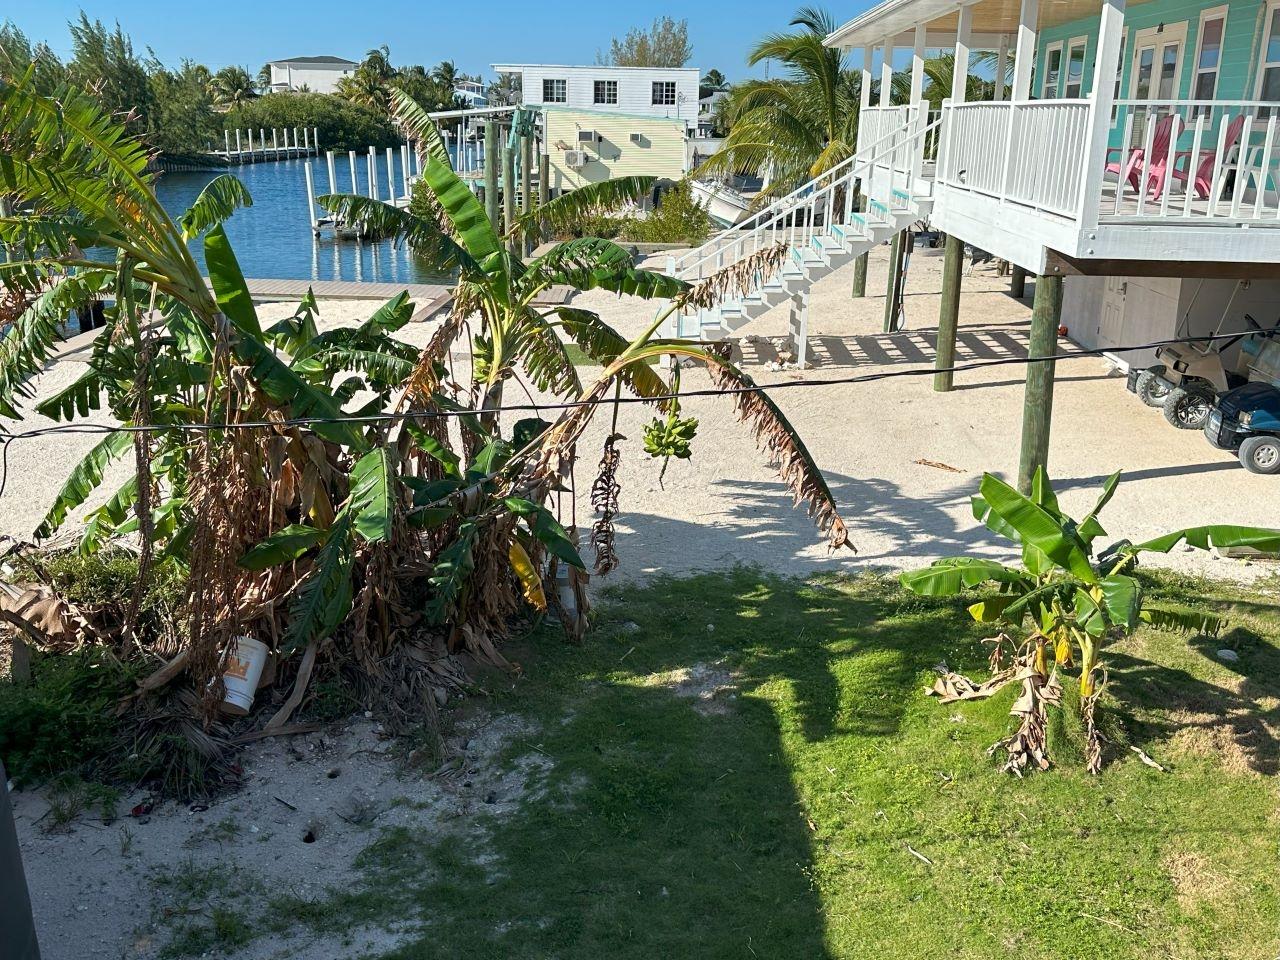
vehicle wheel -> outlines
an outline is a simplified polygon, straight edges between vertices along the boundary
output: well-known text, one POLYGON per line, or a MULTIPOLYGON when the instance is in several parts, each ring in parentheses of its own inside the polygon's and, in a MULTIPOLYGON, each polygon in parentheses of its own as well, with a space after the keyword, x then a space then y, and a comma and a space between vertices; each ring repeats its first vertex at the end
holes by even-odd
POLYGON ((1193 430, 1202 430, 1214 403, 1214 397, 1211 392, 1202 388, 1187 388, 1179 386, 1170 389, 1163 405, 1163 412, 1166 419, 1170 424, 1180 429, 1193 430))
POLYGON ((1159 407, 1163 405, 1168 395, 1169 387, 1155 372, 1148 370, 1138 374, 1135 387, 1138 396, 1145 405, 1152 407, 1159 407))
POLYGON ((1249 472, 1257 474, 1280 474, 1280 438, 1264 435, 1255 435, 1245 439, 1241 445, 1239 455, 1242 464, 1249 472))

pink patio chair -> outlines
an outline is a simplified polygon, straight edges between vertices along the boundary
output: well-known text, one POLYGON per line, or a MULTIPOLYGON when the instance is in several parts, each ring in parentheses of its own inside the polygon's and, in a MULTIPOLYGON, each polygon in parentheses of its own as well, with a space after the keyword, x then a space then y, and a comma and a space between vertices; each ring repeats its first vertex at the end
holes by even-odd
MULTIPOLYGON (((1171 112, 1158 120, 1152 138, 1152 161, 1148 164, 1144 147, 1130 148, 1129 155, 1122 166, 1118 161, 1106 164, 1106 172, 1118 174, 1121 182, 1117 189, 1122 189, 1122 184, 1126 179, 1136 192, 1141 190, 1144 182, 1151 199, 1158 199, 1163 191, 1166 179, 1170 144, 1182 130, 1181 116, 1171 112)), ((1108 155, 1120 151, 1124 148, 1109 148, 1108 155)))
MULTIPOLYGON (((1194 174, 1193 186, 1198 197, 1205 199, 1210 196, 1217 163, 1217 149, 1215 145, 1212 149, 1201 151, 1201 160, 1194 174)), ((1229 157, 1239 142, 1246 119, 1245 113, 1241 112, 1232 119, 1227 128, 1224 141, 1223 154, 1224 158, 1229 157)), ((1186 171, 1175 166, 1171 175, 1179 181, 1186 182, 1191 175, 1189 171, 1194 159, 1189 151, 1178 154, 1179 158, 1185 157, 1189 158, 1186 171)), ((1226 163, 1225 167, 1235 167, 1239 164, 1226 163)))

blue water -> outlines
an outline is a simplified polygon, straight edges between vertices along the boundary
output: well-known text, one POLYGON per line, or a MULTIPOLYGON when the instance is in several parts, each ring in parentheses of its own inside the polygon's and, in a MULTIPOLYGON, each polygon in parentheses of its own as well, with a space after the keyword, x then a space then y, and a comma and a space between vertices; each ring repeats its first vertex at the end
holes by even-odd
MULTIPOLYGON (((316 195, 330 192, 326 159, 322 156, 243 165, 231 165, 226 171, 239 178, 252 196, 254 205, 237 211, 225 225, 245 277, 253 278, 421 283, 445 282, 449 279, 432 270, 431 265, 391 240, 370 243, 335 239, 330 233, 316 240, 310 228, 304 165, 311 163, 316 195)), ((157 181, 157 197, 176 221, 217 172, 163 174, 157 181)), ((353 192, 349 158, 344 154, 335 157, 335 192, 353 192)), ((356 157, 356 193, 368 195, 367 152, 356 157)), ((388 199, 385 151, 379 151, 376 175, 380 199, 388 199)), ((399 150, 393 156, 398 195, 403 193, 403 175, 399 150)), ((204 270, 203 252, 199 241, 190 247, 204 270)))

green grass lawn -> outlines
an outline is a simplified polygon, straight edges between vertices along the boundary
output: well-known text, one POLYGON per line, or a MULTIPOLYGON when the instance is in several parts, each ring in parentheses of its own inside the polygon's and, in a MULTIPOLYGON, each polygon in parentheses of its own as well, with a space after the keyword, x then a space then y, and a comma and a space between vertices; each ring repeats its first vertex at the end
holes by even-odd
POLYGON ((1271 595, 1162 576, 1155 590, 1162 598, 1200 602, 1231 613, 1233 627, 1217 641, 1146 631, 1112 653, 1106 712, 1128 737, 1169 769, 1162 774, 1116 744, 1101 778, 1084 774, 1070 720, 1054 727, 1055 769, 1021 780, 1000 772, 985 749, 1007 731, 1013 688, 991 701, 943 706, 922 693, 939 659, 980 676, 985 665, 981 628, 966 622, 961 602, 916 599, 881 578, 830 579, 801 583, 742 570, 627 589, 601 609, 597 630, 583 648, 568 647, 548 625, 514 653, 527 669, 518 683, 494 683, 492 709, 524 715, 540 729, 536 740, 512 745, 510 759, 535 749, 552 759, 538 798, 488 822, 487 857, 459 838, 388 832, 365 852, 351 884, 321 902, 276 901, 276 914, 333 931, 361 922, 421 921, 420 937, 391 958, 1021 958, 1274 958, 1280 950, 1276 735, 1280 727, 1280 603, 1271 595), (689 669, 710 689, 732 677, 732 689, 702 700, 673 684, 689 669), (1238 663, 1220 663, 1214 652, 1227 644, 1239 651, 1238 663))

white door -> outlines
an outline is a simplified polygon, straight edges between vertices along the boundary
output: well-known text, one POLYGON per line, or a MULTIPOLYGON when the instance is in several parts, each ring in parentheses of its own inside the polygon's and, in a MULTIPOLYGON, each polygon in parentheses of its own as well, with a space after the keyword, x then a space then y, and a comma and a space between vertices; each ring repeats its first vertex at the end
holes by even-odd
MULTIPOLYGON (((1165 101, 1178 99, 1181 61, 1186 35, 1186 21, 1142 30, 1136 33, 1133 47, 1129 99, 1165 101)), ((1148 117, 1169 112, 1169 106, 1150 108, 1134 107, 1131 145, 1140 146, 1144 141, 1148 117)))
POLYGON ((1125 277, 1109 276, 1106 277, 1096 348, 1116 347, 1122 343, 1127 285, 1125 277))

